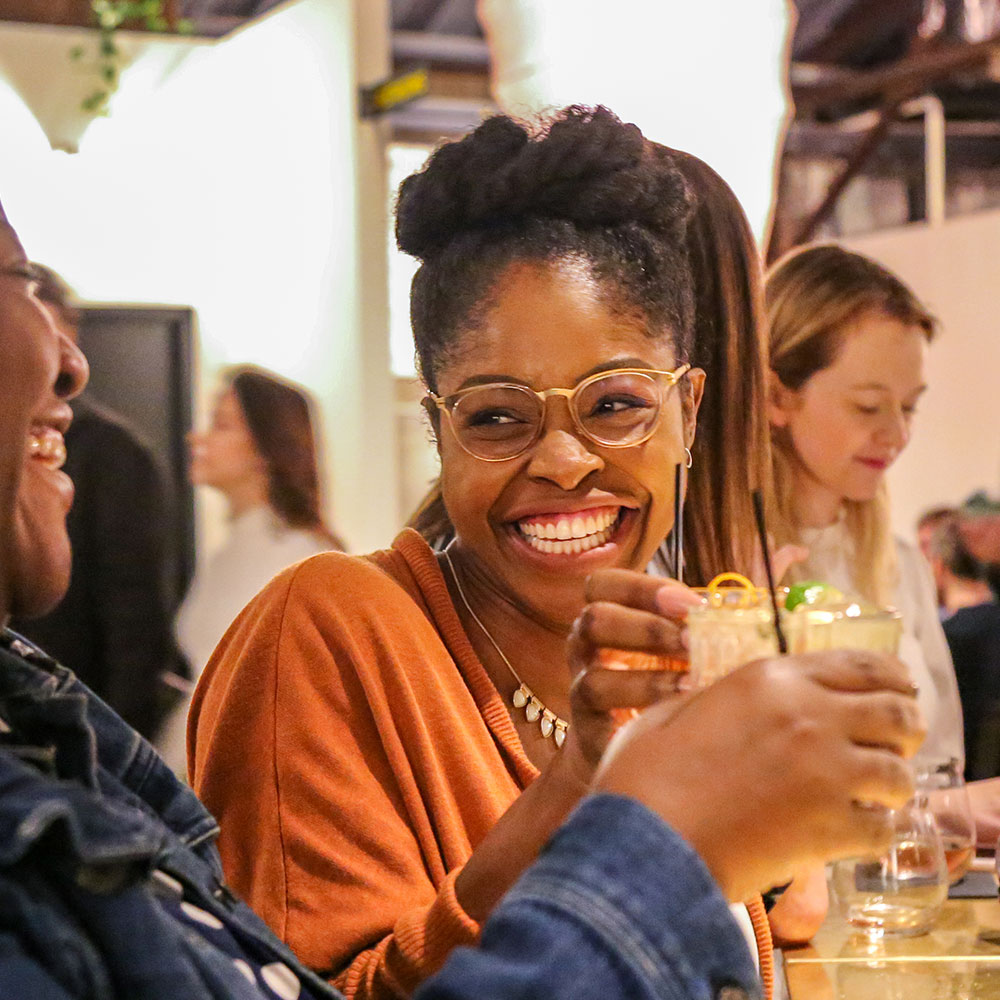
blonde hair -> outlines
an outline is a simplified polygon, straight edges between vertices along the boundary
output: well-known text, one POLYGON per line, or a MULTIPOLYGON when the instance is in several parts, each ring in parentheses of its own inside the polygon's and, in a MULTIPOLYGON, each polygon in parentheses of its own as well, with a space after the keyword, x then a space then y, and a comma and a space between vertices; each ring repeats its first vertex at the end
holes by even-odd
MULTIPOLYGON (((846 327, 863 314, 874 311, 923 330, 929 341, 936 332, 936 320, 917 297, 895 274, 865 256, 834 245, 817 245, 791 252, 776 263, 765 278, 765 299, 770 339, 770 368, 784 387, 797 391, 817 372, 831 365, 841 348, 846 327)), ((890 604, 897 577, 895 550, 889 523, 888 492, 883 482, 873 500, 843 502, 847 532, 854 546, 847 555, 852 580, 862 596, 881 604, 890 604)), ((794 510, 796 456, 786 431, 771 426, 776 511, 772 527, 777 545, 800 541, 800 528, 794 510)), ((808 572, 801 567, 793 567, 788 576, 794 581, 808 572)))

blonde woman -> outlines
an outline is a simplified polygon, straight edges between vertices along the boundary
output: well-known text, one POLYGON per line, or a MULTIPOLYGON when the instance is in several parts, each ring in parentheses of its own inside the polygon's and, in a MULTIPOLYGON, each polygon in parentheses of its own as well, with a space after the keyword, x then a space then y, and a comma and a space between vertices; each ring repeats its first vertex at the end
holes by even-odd
POLYGON ((925 384, 925 357, 936 328, 934 318, 900 279, 870 259, 835 245, 813 246, 782 259, 768 275, 766 286, 772 376, 769 410, 775 468, 777 517, 774 527, 777 543, 797 543, 809 549, 808 557, 789 571, 790 580, 820 579, 879 604, 896 606, 904 616, 900 655, 920 688, 919 701, 929 732, 920 755, 929 765, 963 757, 961 710, 955 675, 939 620, 929 570, 916 548, 893 536, 890 529, 885 474, 909 442, 912 420, 925 384))
MULTIPOLYGON (((767 277, 765 291, 770 333, 771 383, 769 401, 778 511, 774 527, 778 543, 798 542, 809 548, 808 558, 790 571, 791 579, 821 579, 876 602, 896 606, 904 616, 900 655, 917 685, 928 734, 918 757, 918 766, 934 766, 952 758, 964 760, 961 706, 953 666, 937 613, 935 589, 927 565, 915 547, 891 535, 884 474, 907 445, 916 408, 925 386, 925 357, 935 333, 935 319, 899 277, 864 256, 830 244, 798 250, 777 263, 767 277)), ((1000 831, 1000 780, 970 783, 979 843, 994 846, 1000 831)))
MULTIPOLYGON (((791 252, 768 273, 765 285, 771 376, 768 399, 775 487, 775 514, 772 525, 777 545, 802 545, 805 558, 790 568, 785 582, 820 580, 875 603, 898 607, 904 619, 899 654, 919 688, 918 701, 929 732, 920 753, 921 767, 964 758, 961 706, 954 670, 937 613, 936 596, 929 569, 917 549, 891 534, 885 473, 908 444, 915 410, 925 387, 925 356, 935 332, 935 319, 900 278, 868 258, 834 245, 819 245, 791 252)), ((817 930, 827 911, 827 888, 820 868, 799 875, 771 915, 776 937, 800 941, 817 930)))

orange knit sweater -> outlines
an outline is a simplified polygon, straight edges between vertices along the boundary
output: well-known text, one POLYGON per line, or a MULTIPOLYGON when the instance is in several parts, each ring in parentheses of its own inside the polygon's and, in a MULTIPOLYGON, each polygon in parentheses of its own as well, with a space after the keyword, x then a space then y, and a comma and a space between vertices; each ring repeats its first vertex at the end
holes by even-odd
MULTIPOLYGON (((417 533, 405 530, 390 549, 362 559, 332 552, 316 556, 282 573, 244 610, 223 639, 198 684, 189 719, 189 757, 192 786, 221 823, 220 849, 229 882, 308 965, 329 975, 350 998, 405 997, 438 968, 454 947, 475 942, 480 927, 461 909, 454 893, 454 879, 476 845, 538 772, 524 752, 505 705, 465 635, 433 553, 417 533)), ((758 936, 762 976, 770 987, 771 947, 762 907, 750 906, 758 936)))

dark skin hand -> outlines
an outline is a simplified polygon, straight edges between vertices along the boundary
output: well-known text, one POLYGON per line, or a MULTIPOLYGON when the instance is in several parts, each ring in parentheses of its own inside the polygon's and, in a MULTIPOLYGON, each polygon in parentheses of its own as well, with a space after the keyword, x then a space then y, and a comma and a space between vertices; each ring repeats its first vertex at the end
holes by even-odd
MULTIPOLYGON (((767 659, 748 664, 704 691, 669 694, 620 731, 605 753, 593 785, 595 790, 632 796, 656 812, 697 850, 729 899, 737 901, 788 879, 796 870, 840 857, 880 850, 889 843, 890 829, 886 810, 903 805, 912 794, 912 777, 904 761, 917 751, 925 733, 906 668, 894 657, 866 652, 832 651, 767 659)), ((600 606, 581 615, 571 637, 571 662, 578 674, 574 687, 601 706, 611 672, 600 664, 599 649, 610 645, 656 652, 669 642, 670 628, 658 623, 663 582, 638 574, 609 570, 594 577, 590 590, 600 606)), ((641 679, 631 682, 651 688, 666 682, 641 679)))
POLYGON ((602 623, 620 623, 614 634, 614 647, 654 652, 671 657, 687 657, 682 637, 684 614, 699 599, 687 588, 673 581, 657 580, 626 571, 610 570, 594 576, 599 579, 640 578, 653 582, 649 606, 657 609, 652 622, 633 631, 617 616, 629 610, 612 605, 603 608, 601 602, 615 600, 615 590, 598 589, 592 592, 596 600, 580 618, 588 624, 582 633, 578 621, 568 644, 571 670, 575 678, 570 692, 571 724, 565 744, 477 846, 456 881, 456 894, 466 912, 479 922, 484 919, 582 797, 590 791, 595 770, 617 726, 611 711, 638 711, 677 694, 682 675, 672 671, 640 671, 582 668, 599 652, 591 637, 603 636, 602 623))

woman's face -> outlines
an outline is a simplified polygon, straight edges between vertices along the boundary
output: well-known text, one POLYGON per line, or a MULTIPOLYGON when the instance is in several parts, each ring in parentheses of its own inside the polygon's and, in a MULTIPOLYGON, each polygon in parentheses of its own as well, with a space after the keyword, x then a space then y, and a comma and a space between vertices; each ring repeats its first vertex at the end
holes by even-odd
POLYGON ((64 522, 73 498, 73 483, 61 469, 65 455, 64 434, 73 418, 67 401, 81 391, 88 378, 87 364, 77 347, 56 328, 48 311, 35 296, 35 288, 22 247, 0 212, 0 368, 4 373, 0 412, 0 622, 8 612, 28 617, 44 613, 62 598, 69 581, 72 556, 64 522))
MULTIPOLYGON (((549 397, 541 435, 525 453, 508 461, 486 462, 463 451, 443 418, 439 438, 444 499, 455 528, 467 576, 510 601, 537 620, 568 626, 582 606, 585 578, 602 567, 644 568, 672 526, 674 469, 692 438, 704 373, 693 372, 686 415, 680 386, 668 390, 658 428, 645 443, 625 448, 605 448, 582 437, 574 426, 565 399, 549 397), (579 546, 558 540, 593 535, 579 546), (545 535, 557 544, 543 544, 545 535)), ((553 264, 514 264, 503 274, 490 293, 487 308, 475 327, 461 334, 451 359, 439 373, 438 392, 444 397, 472 384, 503 381, 523 384, 535 390, 572 387, 590 373, 624 367, 672 370, 679 364, 669 339, 651 339, 640 317, 609 305, 588 265, 573 260, 553 264)))
POLYGON ((924 375, 927 339, 923 328, 905 324, 878 310, 863 314, 844 329, 841 345, 831 364, 811 376, 798 391, 774 384, 769 412, 772 425, 785 429, 796 457, 796 503, 815 509, 826 508, 832 517, 843 500, 864 501, 874 498, 887 470, 909 442, 912 417, 925 386, 924 375))
POLYGON ((255 445, 236 395, 231 388, 223 391, 217 397, 208 429, 189 436, 190 455, 190 478, 193 484, 213 487, 228 495, 244 489, 250 483, 258 484, 266 475, 266 466, 255 445))

